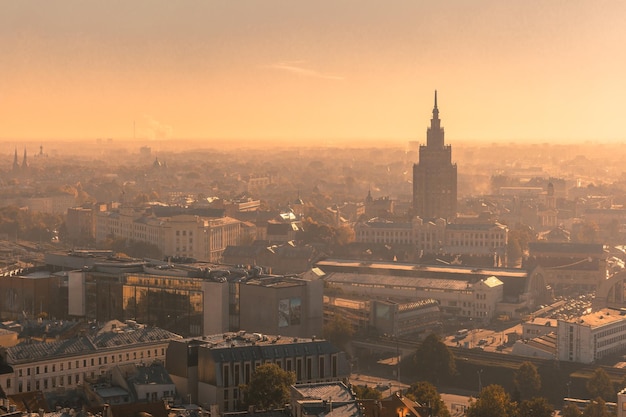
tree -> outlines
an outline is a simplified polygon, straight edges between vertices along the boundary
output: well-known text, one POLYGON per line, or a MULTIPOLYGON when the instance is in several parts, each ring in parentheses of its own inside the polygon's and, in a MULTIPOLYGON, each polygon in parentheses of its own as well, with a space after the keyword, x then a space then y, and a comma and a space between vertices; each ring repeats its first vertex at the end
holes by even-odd
POLYGON ((338 347, 346 352, 348 343, 350 342, 354 334, 354 330, 348 320, 342 314, 335 314, 324 326, 323 332, 325 338, 338 347))
POLYGON ((570 403, 565 406, 561 411, 561 416, 564 417, 581 417, 582 413, 576 405, 570 403))
POLYGON ((422 375, 426 380, 431 382, 436 385, 439 381, 441 377, 446 378, 456 374, 455 359, 453 354, 449 349, 435 333, 430 333, 417 349, 415 354, 414 359, 418 374, 422 375))
POLYGON ((476 400, 471 399, 466 414, 467 417, 517 417, 517 404, 511 400, 509 395, 504 390, 502 386, 496 385, 489 385, 482 390, 476 400))
POLYGON ((583 417, 607 417, 611 416, 606 406, 605 402, 602 398, 598 397, 589 403, 585 408, 582 414, 583 417))
POLYGON ((536 367, 533 363, 526 361, 521 364, 520 368, 517 369, 514 374, 514 384, 520 395, 520 399, 525 400, 532 398, 538 394, 541 388, 541 378, 536 367))
POLYGON ((601 368, 597 368, 592 375, 588 380, 586 384, 587 391, 588 391, 592 398, 600 397, 605 401, 610 401, 614 399, 616 395, 613 385, 608 375, 605 370, 601 368))
POLYGON ((290 398, 290 386, 295 383, 295 373, 284 371, 276 364, 272 363, 268 363, 257 366, 251 377, 249 384, 242 387, 242 391, 244 396, 244 403, 246 408, 253 405, 255 409, 264 410, 270 410, 279 408, 283 408, 285 404, 289 402, 290 398))
POLYGON ((436 390, 435 386, 428 382, 424 381, 419 381, 412 384, 408 389, 406 395, 409 398, 424 406, 429 406, 431 409, 431 415, 442 417, 450 417, 450 413, 437 390, 436 390))
POLYGON ((546 398, 540 397, 534 397, 534 398, 527 400, 522 401, 519 406, 519 417, 550 417, 554 415, 554 409, 552 405, 548 402, 546 398))
POLYGON ((382 399, 382 394, 379 390, 370 387, 366 385, 354 385, 352 387, 357 398, 360 399, 371 399, 378 400, 382 399))

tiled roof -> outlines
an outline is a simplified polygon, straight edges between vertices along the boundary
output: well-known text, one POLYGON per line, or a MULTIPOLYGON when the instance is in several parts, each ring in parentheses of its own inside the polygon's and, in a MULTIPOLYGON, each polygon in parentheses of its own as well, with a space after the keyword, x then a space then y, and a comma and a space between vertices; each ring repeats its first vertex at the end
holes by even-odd
POLYGON ((101 349, 117 348, 128 346, 164 342, 182 337, 162 329, 153 327, 139 327, 131 329, 101 333, 94 336, 81 336, 70 339, 38 343, 33 342, 20 344, 7 348, 7 356, 9 364, 15 364, 40 360, 48 360, 54 357, 64 357, 84 353, 95 352, 101 349))

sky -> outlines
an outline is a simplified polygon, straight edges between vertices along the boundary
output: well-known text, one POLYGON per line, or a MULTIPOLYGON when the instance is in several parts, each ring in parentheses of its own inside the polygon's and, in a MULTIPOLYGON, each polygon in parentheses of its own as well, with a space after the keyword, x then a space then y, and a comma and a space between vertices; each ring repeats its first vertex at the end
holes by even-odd
POLYGON ((209 141, 277 139, 297 143, 374 143, 424 141, 432 113, 434 90, 438 90, 438 102, 447 142, 472 141, 533 143, 578 141, 625 142, 624 103, 626 96, 626 2, 620 0, 449 0, 445 1, 399 0, 388 2, 377 0, 100 0, 22 0, 0 2, 0 141, 15 141, 57 139, 90 140, 99 138, 128 139, 200 139, 209 141))

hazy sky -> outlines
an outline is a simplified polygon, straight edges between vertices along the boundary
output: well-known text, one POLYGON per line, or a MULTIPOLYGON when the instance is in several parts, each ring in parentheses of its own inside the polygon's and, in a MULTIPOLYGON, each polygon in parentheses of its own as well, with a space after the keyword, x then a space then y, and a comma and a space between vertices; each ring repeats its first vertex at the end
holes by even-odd
POLYGON ((315 139, 328 142, 357 139, 412 140, 424 141, 433 103, 433 90, 438 89, 440 111, 448 142, 472 140, 510 141, 626 140, 626 3, 622 0, 392 0, 196 0, 93 0, 9 0, 0 2, 0 139, 12 141, 51 138, 93 139, 98 138, 140 138, 270 138, 315 139))

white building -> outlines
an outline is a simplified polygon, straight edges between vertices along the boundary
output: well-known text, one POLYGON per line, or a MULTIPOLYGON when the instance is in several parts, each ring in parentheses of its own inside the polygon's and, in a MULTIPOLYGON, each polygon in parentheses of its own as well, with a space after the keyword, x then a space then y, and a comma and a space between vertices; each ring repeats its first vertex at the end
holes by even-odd
POLYGON ((147 327, 131 322, 110 321, 95 334, 83 335, 69 339, 17 345, 5 349, 3 353, 7 364, 13 369, 13 373, 0 374, 0 384, 5 393, 9 395, 38 390, 44 392, 56 391, 76 388, 87 378, 93 378, 106 373, 116 365, 148 363, 158 360, 165 362, 167 346, 171 340, 181 339, 179 335, 154 327, 147 327))
POLYGON ((157 246, 165 256, 178 257, 188 257, 211 262, 219 262, 226 247, 239 244, 242 231, 241 226, 241 221, 228 217, 204 217, 188 214, 179 214, 166 217, 146 216, 144 211, 139 211, 132 208, 123 208, 116 211, 96 212, 95 219, 96 241, 100 242, 109 238, 124 238, 157 246))
POLYGON ((558 360, 585 363, 592 363, 608 355, 626 351, 626 316, 621 314, 619 310, 603 309, 602 310, 568 320, 558 320, 557 338, 558 360))
POLYGON ((496 222, 482 223, 458 223, 448 224, 442 219, 424 222, 421 218, 417 217, 411 222, 395 222, 383 219, 375 218, 363 223, 356 223, 355 228, 355 237, 357 242, 396 244, 406 244, 415 245, 416 250, 428 253, 441 252, 460 254, 490 254, 504 251, 508 241, 508 228, 496 222))

